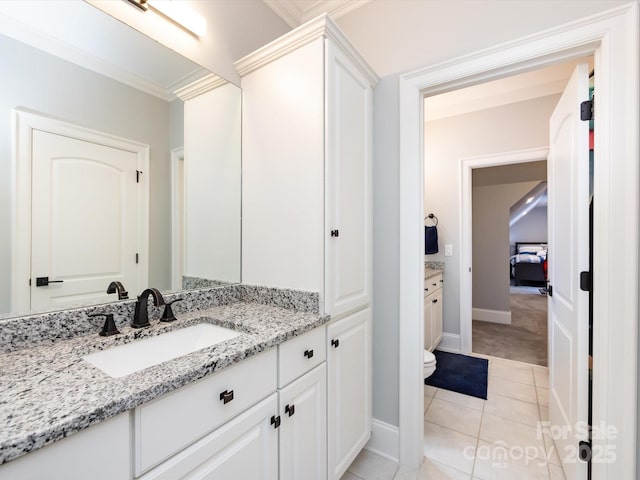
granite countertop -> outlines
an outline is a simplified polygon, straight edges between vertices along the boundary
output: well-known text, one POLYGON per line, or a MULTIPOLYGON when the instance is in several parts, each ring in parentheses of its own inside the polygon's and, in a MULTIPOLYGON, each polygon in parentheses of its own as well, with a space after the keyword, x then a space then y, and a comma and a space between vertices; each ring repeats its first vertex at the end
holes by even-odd
POLYGON ((439 269, 435 268, 425 267, 425 271, 424 275, 425 280, 431 278, 435 276, 443 273, 443 269, 439 269))
POLYGON ((96 335, 87 335, 0 354, 0 464, 7 462, 187 384, 224 368, 330 321, 328 316, 249 302, 239 302, 176 315, 179 320, 165 325, 153 320, 150 328, 135 330, 128 326, 120 329, 122 334, 107 338, 96 335), (230 340, 119 378, 112 378, 80 358, 89 353, 202 322, 207 322, 235 329, 244 333, 230 340))

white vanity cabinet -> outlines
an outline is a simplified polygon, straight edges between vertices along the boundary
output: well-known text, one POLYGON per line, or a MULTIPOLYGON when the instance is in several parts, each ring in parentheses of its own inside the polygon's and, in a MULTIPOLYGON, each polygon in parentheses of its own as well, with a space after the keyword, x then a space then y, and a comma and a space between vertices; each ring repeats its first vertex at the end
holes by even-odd
POLYGON ((371 353, 370 310, 365 309, 328 325, 327 338, 328 397, 327 401, 328 421, 328 479, 340 479, 346 470, 370 438, 372 398, 371 381, 371 353))
POLYGON ((370 304, 371 297, 372 227, 372 90, 378 78, 329 17, 320 16, 238 61, 236 66, 242 78, 243 99, 242 120, 243 189, 242 238, 242 277, 244 283, 320 292, 321 309, 336 319, 370 304))
POLYGON ((431 351, 435 349, 442 339, 443 327, 443 302, 442 297, 443 279, 442 274, 438 274, 425 280, 424 303, 424 341, 425 349, 431 351))

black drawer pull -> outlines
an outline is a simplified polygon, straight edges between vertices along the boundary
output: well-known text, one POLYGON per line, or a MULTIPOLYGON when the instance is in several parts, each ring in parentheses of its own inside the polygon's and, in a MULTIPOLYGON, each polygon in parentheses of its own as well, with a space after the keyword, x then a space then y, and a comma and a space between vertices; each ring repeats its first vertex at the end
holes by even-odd
POLYGON ((304 355, 306 357, 309 359, 310 359, 314 356, 314 352, 312 348, 311 350, 305 350, 304 355))
POLYGON ((443 283, 443 279, 440 279, 439 282, 442 283, 443 283))
POLYGON ((331 340, 331 344, 334 348, 338 348, 339 346, 339 339, 333 339, 331 340))
POLYGON ((227 404, 228 403, 234 399, 234 391, 232 390, 229 391, 225 390, 224 392, 220 393, 220 398, 223 402, 223 404, 227 404))
POLYGON ((276 429, 280 427, 281 421, 281 417, 279 416, 272 416, 271 419, 271 425, 274 425, 275 430, 276 429))
POLYGON ((433 304, 437 303, 438 299, 434 299, 433 301, 432 299, 432 303, 435 303, 433 304))
POLYGON ((427 292, 429 291, 429 288, 427 288, 423 289, 427 292))
POLYGON ((285 408, 285 413, 288 414, 289 417, 293 416, 295 413, 295 405, 286 405, 285 408))
POLYGON ((435 286, 433 287, 437 286, 437 283, 432 283, 432 286, 435 286))
POLYGON ((335 229, 337 230, 331 230, 331 237, 339 237, 339 230, 335 229))

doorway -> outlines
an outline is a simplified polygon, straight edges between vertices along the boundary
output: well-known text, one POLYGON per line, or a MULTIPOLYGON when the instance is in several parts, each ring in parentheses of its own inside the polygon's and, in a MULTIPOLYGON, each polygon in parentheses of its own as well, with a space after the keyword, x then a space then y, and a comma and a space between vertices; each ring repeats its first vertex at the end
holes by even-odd
MULTIPOLYGON (((594 475, 603 478, 630 478, 635 474, 636 442, 635 428, 624 428, 636 415, 636 398, 638 263, 637 202, 624 200, 638 197, 638 84, 637 25, 638 5, 634 3, 587 19, 580 24, 547 31, 507 45, 401 76, 399 92, 400 114, 400 346, 400 429, 400 463, 407 468, 416 468, 421 462, 423 400, 421 391, 422 323, 414 320, 421 317, 423 274, 420 261, 424 247, 412 239, 421 238, 423 219, 422 206, 415 201, 422 196, 421 137, 420 121, 422 113, 420 100, 425 93, 433 94, 562 60, 595 53, 596 79, 599 89, 595 142, 602 147, 596 167, 594 190, 598 200, 594 215, 594 270, 600 273, 594 280, 594 316, 613 319, 594 327, 594 355, 603 359, 594 366, 594 425, 600 422, 617 428, 617 437, 597 438, 594 445, 599 448, 617 450, 616 460, 594 464, 594 475), (619 241, 632 258, 618 258, 619 241)), ((461 351, 470 351, 469 343, 460 342, 461 351)))
POLYGON ((148 282, 148 182, 143 175, 148 169, 149 146, 108 135, 17 108, 14 112, 16 131, 16 179, 15 206, 16 226, 12 270, 12 311, 26 312, 34 309, 69 308, 81 305, 101 303, 108 300, 107 288, 111 282, 119 281, 129 290, 137 291, 148 282), (96 249, 100 249, 105 255, 95 256, 96 249))

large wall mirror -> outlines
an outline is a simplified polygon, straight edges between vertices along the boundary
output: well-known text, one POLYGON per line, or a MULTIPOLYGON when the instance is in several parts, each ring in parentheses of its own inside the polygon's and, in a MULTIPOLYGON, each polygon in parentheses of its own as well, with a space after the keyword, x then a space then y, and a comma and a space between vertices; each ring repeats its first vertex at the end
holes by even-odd
POLYGON ((119 281, 132 299, 145 287, 168 291, 240 283, 241 119, 241 89, 84 2, 40 2, 36 10, 26 2, 1 2, 0 11, 0 217, 0 318, 117 301, 119 290, 107 293, 110 283, 119 281))

